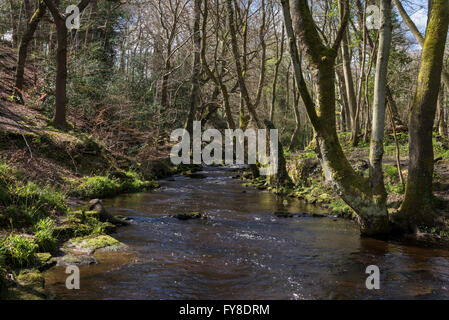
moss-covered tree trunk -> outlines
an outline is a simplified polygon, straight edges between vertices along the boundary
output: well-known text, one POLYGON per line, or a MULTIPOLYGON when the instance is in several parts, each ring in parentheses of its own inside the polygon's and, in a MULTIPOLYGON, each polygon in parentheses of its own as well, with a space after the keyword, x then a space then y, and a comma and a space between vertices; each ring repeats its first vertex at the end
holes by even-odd
POLYGON ((432 131, 435 118, 437 101, 440 85, 444 52, 449 22, 449 0, 433 0, 429 15, 429 19, 426 34, 424 41, 417 87, 409 119, 409 167, 405 197, 398 218, 401 227, 411 232, 420 224, 433 224, 432 206, 433 196, 432 187, 434 164, 434 155, 432 137, 432 131))
MULTIPOLYGON (((307 0, 290 0, 290 2, 282 1, 287 26, 290 14, 290 9, 296 31, 303 48, 303 52, 308 60, 310 65, 315 86, 317 110, 311 100, 306 88, 301 88, 301 94, 310 120, 316 132, 317 148, 319 152, 319 156, 326 178, 346 203, 357 213, 362 235, 378 235, 388 233, 390 228, 386 206, 383 195, 373 193, 367 180, 356 174, 346 157, 339 142, 336 130, 335 99, 335 63, 341 40, 346 30, 349 17, 349 1, 342 1, 344 12, 340 26, 334 44, 330 47, 325 46, 321 40, 312 16, 307 0)), ((302 83, 301 76, 296 73, 298 83, 302 83)), ((292 59, 297 59, 297 54, 292 52, 292 59)))

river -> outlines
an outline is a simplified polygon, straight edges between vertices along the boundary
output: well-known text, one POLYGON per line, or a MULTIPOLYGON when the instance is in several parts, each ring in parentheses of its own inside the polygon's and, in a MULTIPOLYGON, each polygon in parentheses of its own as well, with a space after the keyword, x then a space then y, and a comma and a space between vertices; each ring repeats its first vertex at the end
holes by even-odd
POLYGON ((152 192, 124 195, 104 202, 110 213, 131 217, 133 222, 130 226, 120 228, 113 236, 129 246, 130 251, 98 255, 99 264, 80 267, 81 290, 67 290, 65 286, 65 268, 55 267, 46 272, 46 288, 60 299, 373 299, 449 299, 449 251, 408 245, 360 237, 358 227, 354 222, 330 217, 321 218, 306 216, 296 216, 292 218, 277 218, 273 211, 306 212, 324 212, 319 208, 306 205, 300 200, 280 197, 268 192, 243 187, 240 180, 231 178, 236 174, 233 168, 205 167, 201 173, 207 176, 203 179, 193 179, 181 175, 160 181, 161 188, 152 192), (367 290, 365 283, 368 276, 365 272, 368 265, 377 265, 381 271, 380 290, 367 290), (178 220, 171 215, 196 211, 208 216, 207 220, 178 220))

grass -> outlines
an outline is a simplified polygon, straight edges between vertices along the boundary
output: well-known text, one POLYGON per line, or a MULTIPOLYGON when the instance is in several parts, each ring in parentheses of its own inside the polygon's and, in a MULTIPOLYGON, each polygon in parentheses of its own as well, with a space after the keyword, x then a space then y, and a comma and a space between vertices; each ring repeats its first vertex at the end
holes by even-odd
POLYGON ((9 237, 3 240, 0 244, 0 251, 2 256, 3 254, 6 263, 14 267, 19 267, 21 268, 30 266, 34 263, 35 255, 38 250, 38 246, 32 238, 26 237, 19 235, 10 235, 9 237))
POLYGON ((11 228, 23 226, 32 226, 40 220, 51 215, 60 214, 65 214, 68 210, 65 197, 63 194, 51 188, 38 185, 32 182, 28 182, 24 183, 19 173, 0 161, 0 206, 3 207, 3 215, 0 213, 0 226, 4 226, 9 224, 11 228))
POLYGON ((34 227, 35 233, 35 241, 38 246, 40 252, 53 252, 57 251, 58 247, 58 241, 54 235, 54 230, 56 225, 53 219, 48 217, 40 220, 34 227))
POLYGON ((135 172, 127 171, 129 172, 116 172, 106 176, 96 176, 84 177, 78 180, 71 180, 71 186, 70 195, 85 198, 104 198, 111 197, 123 193, 128 193, 142 191, 158 187, 157 183, 153 181, 145 181, 135 172))

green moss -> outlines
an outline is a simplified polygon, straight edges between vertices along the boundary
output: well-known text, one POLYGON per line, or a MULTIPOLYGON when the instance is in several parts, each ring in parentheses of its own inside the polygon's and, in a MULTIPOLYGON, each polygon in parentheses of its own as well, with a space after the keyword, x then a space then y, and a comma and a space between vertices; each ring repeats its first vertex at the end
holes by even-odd
POLYGON ((78 180, 71 180, 71 189, 70 194, 74 196, 85 198, 101 198, 112 197, 119 194, 124 193, 138 192, 159 187, 157 183, 153 181, 143 181, 137 173, 128 171, 129 172, 115 172, 108 176, 100 176, 84 177, 78 180))
POLYGON ((96 236, 92 236, 76 238, 70 240, 68 244, 69 248, 73 247, 79 250, 84 251, 88 253, 93 253, 99 249, 105 249, 114 251, 126 248, 126 245, 111 237, 107 235, 100 235, 96 236))

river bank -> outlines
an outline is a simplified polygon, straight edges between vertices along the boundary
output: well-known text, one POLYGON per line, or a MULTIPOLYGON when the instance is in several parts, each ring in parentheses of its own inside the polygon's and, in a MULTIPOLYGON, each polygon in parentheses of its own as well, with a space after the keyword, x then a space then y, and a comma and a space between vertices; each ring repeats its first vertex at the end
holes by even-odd
MULTIPOLYGON (((155 180, 177 173, 189 174, 197 168, 186 166, 173 166, 168 158, 153 159, 139 162, 135 158, 111 151, 97 139, 74 130, 61 131, 51 127, 42 127, 40 123, 30 123, 25 127, 11 127, 3 125, 0 129, 0 295, 1 299, 39 299, 45 297, 41 272, 51 266, 60 262, 59 256, 66 255, 72 263, 77 262, 70 250, 67 250, 71 243, 80 242, 75 248, 88 250, 90 256, 98 249, 115 246, 115 240, 108 235, 125 222, 104 215, 87 202, 92 199, 113 197, 120 194, 147 191, 160 187, 155 180)), ((91 256, 78 262, 92 261, 91 256)))

